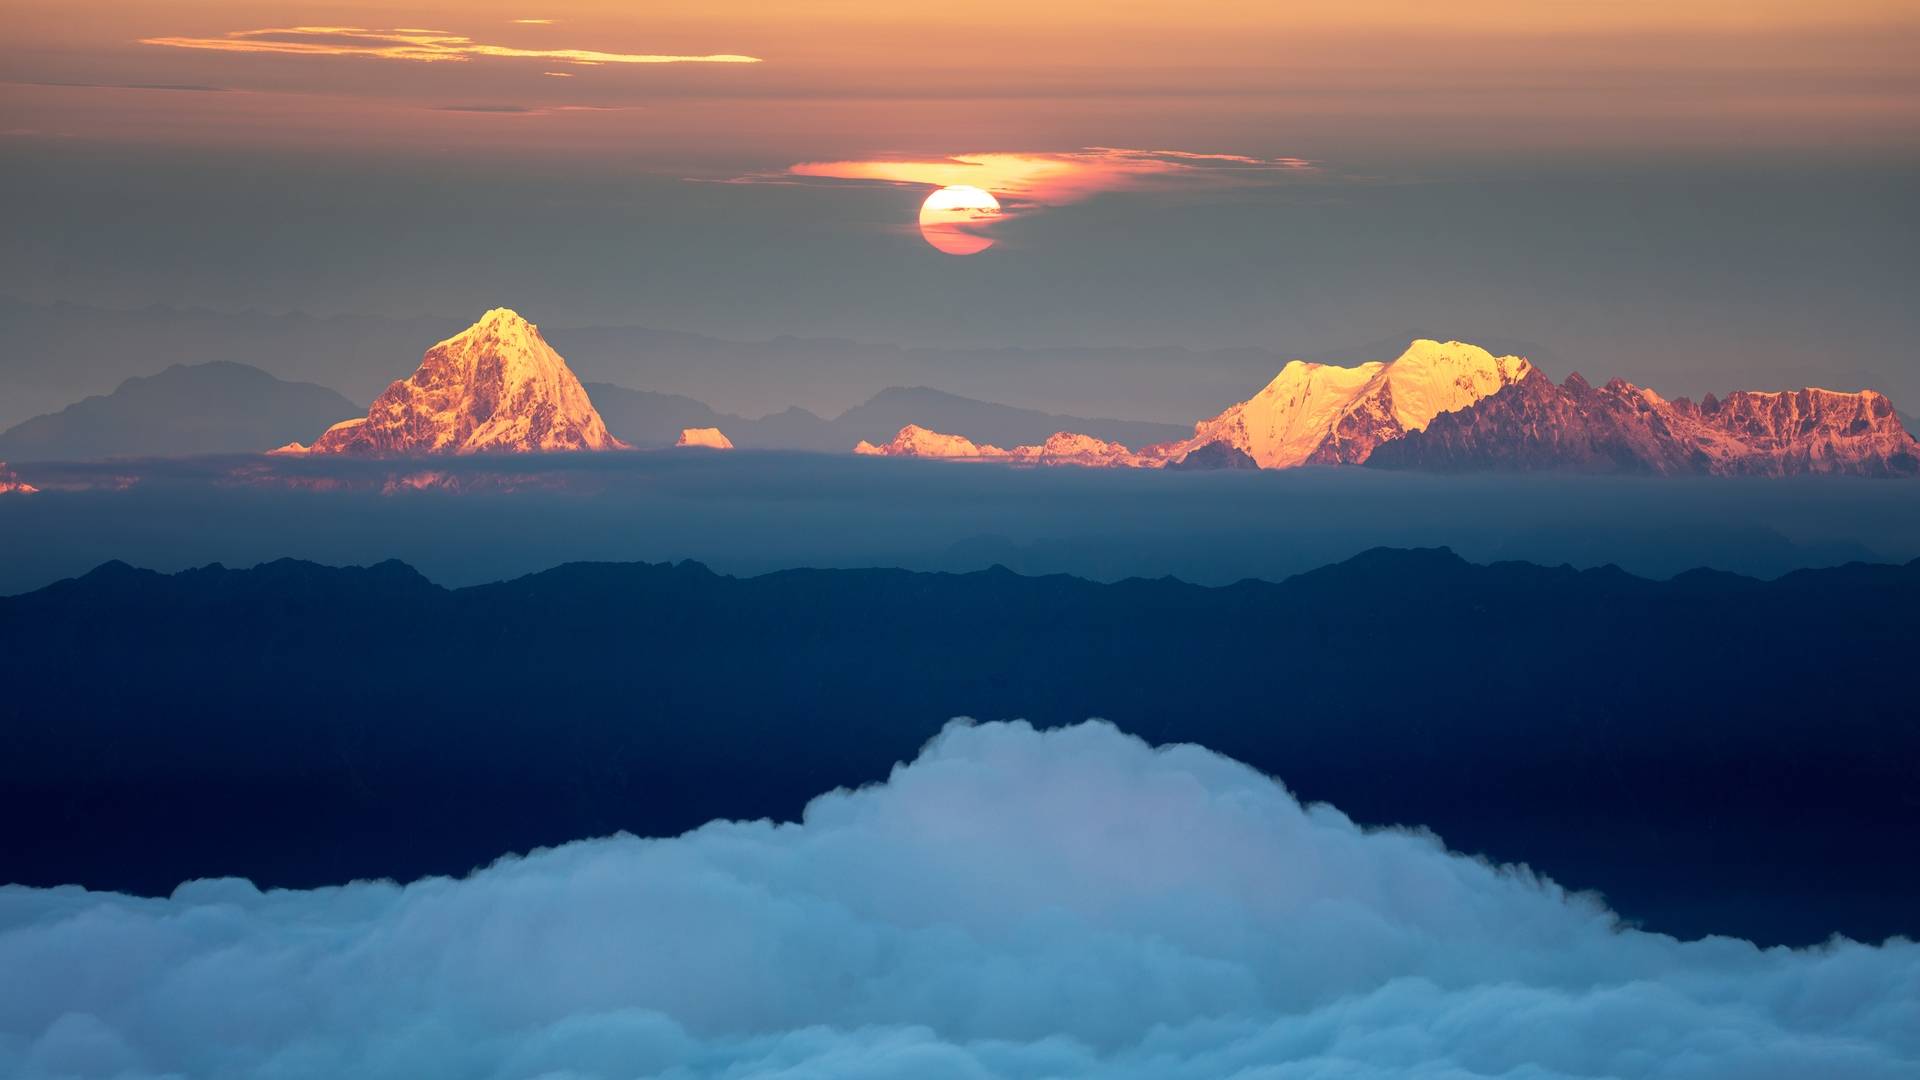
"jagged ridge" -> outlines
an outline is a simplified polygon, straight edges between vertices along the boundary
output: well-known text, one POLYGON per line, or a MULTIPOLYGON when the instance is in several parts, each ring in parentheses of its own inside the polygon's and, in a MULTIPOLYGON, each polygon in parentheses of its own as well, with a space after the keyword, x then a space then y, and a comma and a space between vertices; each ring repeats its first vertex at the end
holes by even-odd
POLYGON ((291 445, 286 452, 385 454, 451 454, 625 449, 609 432, 577 377, 532 324, 510 309, 496 307, 464 331, 427 349, 419 368, 406 380, 394 382, 374 401, 366 417, 344 421, 327 430, 310 449, 291 445))
POLYGON ((1910 476, 1920 472, 1920 449, 1888 399, 1874 390, 1846 393, 1814 388, 1782 392, 1736 391, 1723 399, 1668 399, 1618 378, 1596 388, 1576 373, 1558 386, 1523 357, 1495 355, 1469 344, 1420 339, 1395 360, 1348 367, 1292 361, 1261 392, 1196 425, 1194 437, 1134 451, 1120 444, 1062 431, 1040 445, 1005 449, 910 424, 883 447, 862 441, 856 453, 1109 467, 1286 468, 1310 464, 1370 464, 1378 467, 1442 471, 1561 469, 1665 475, 1808 475, 1910 476))
POLYGON ((1367 463, 1376 467, 1441 471, 1568 469, 1660 475, 1809 475, 1911 476, 1920 471, 1920 447, 1901 424, 1888 398, 1876 392, 1842 393, 1812 388, 1793 392, 1737 391, 1720 400, 1710 395, 1697 404, 1685 398, 1671 400, 1618 378, 1596 388, 1576 373, 1557 386, 1538 371, 1469 409, 1439 417, 1425 429, 1379 447, 1367 463))

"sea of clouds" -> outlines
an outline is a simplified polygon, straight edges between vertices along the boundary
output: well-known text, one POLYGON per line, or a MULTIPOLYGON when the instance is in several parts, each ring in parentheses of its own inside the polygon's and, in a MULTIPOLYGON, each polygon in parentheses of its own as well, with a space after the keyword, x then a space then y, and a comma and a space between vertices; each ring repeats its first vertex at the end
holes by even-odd
POLYGON ((66 889, 0 888, 0 1075, 12 1077, 1087 1077, 1911 1077, 1920 1074, 1920 946, 1906 942, 1763 950, 1732 938, 1684 942, 1621 927, 1600 903, 1527 874, 1451 853, 1427 833, 1360 829, 1332 807, 1300 805, 1274 780, 1199 747, 1153 748, 1102 723, 1040 733, 1023 724, 954 725, 883 785, 816 798, 800 825, 718 822, 676 839, 604 838, 505 860, 465 878, 261 893, 243 880, 195 881, 163 901, 66 889))

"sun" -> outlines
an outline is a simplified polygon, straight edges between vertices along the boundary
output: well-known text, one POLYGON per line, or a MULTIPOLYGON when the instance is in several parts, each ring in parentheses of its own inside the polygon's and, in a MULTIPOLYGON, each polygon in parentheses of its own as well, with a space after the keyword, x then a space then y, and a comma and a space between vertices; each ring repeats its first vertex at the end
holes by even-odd
POLYGON ((932 192, 923 203, 919 216, 919 224, 923 238, 937 250, 950 255, 972 255, 993 246, 994 241, 985 232, 985 228, 1000 217, 1000 203, 990 192, 970 185, 950 185, 932 192))

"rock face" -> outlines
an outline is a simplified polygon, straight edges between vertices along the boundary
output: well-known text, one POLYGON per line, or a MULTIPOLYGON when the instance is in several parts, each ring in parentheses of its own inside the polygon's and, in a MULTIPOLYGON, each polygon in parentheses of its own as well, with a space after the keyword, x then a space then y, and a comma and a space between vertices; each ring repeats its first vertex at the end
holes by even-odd
POLYGON ((1192 438, 1148 448, 1147 454, 1179 460, 1207 445, 1221 443, 1250 457, 1260 468, 1273 469, 1309 464, 1339 464, 1364 462, 1377 446, 1427 426, 1437 416, 1467 407, 1516 383, 1534 369, 1523 357, 1497 356, 1469 343, 1415 340, 1397 360, 1347 367, 1293 360, 1257 395, 1197 424, 1192 438))
POLYGON ((1876 476, 1920 473, 1920 448, 1887 397, 1873 390, 1849 393, 1809 388, 1783 392, 1737 391, 1716 402, 1710 394, 1697 407, 1685 398, 1674 401, 1675 409, 1738 441, 1746 451, 1726 464, 1729 472, 1780 476, 1829 473, 1876 476))
POLYGON ((5 462, 0 462, 0 494, 28 494, 37 492, 38 488, 20 479, 18 475, 8 468, 5 462))
POLYGON ((1557 385, 1535 370, 1521 381, 1472 407, 1438 417, 1424 429, 1378 447, 1366 463, 1376 467, 1449 471, 1557 469, 1661 475, 1819 475, 1902 476, 1920 472, 1920 448, 1901 424, 1889 400, 1877 392, 1844 393, 1815 389, 1778 393, 1738 391, 1719 401, 1710 396, 1697 404, 1683 398, 1669 401, 1651 391, 1617 379, 1595 388, 1576 373, 1557 385))
POLYGON ((863 440, 855 446, 854 453, 862 455, 1000 461, 1019 464, 1056 465, 1075 465, 1093 467, 1159 467, 1165 463, 1162 458, 1133 452, 1122 444, 1079 433, 1057 432, 1040 444, 1018 446, 1011 449, 976 443, 966 437, 934 431, 911 423, 902 428, 889 443, 879 445, 863 440))
POLYGON ((1248 455, 1223 441, 1208 444, 1190 452, 1180 459, 1167 459, 1165 468, 1178 471, 1224 470, 1259 470, 1259 465, 1248 455))
POLYGON ((679 447, 693 447, 728 450, 735 448, 732 442, 718 427, 691 427, 683 429, 675 445, 679 447))
POLYGON ((1108 467, 1201 469, 1242 468, 1278 469, 1313 464, 1369 464, 1377 467, 1447 471, 1554 469, 1659 475, 1809 475, 1906 476, 1920 474, 1920 448, 1885 395, 1809 389, 1786 392, 1737 391, 1721 399, 1669 399, 1618 378, 1596 388, 1576 373, 1558 386, 1523 357, 1494 355, 1474 345, 1421 339, 1395 360, 1348 367, 1293 361, 1256 395, 1195 426, 1193 437, 1136 450, 1091 436, 1061 432, 1036 445, 1003 448, 910 424, 884 446, 862 441, 855 452, 880 455, 1108 467))
MULTIPOLYGON (((391 384, 373 403, 367 417, 340 422, 329 429, 305 452, 408 455, 570 451, 623 449, 626 445, 610 435, 579 380, 533 325, 508 308, 492 309, 468 329, 431 347, 411 377, 391 384)), ((283 452, 301 452, 296 445, 282 448, 283 452)))

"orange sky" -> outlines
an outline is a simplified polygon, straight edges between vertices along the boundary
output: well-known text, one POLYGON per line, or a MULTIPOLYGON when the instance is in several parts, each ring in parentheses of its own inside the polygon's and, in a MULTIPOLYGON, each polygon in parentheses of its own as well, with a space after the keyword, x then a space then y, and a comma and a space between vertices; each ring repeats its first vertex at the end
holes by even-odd
POLYGON ((1848 0, 1820 5, 1774 0, 1595 3, 1531 2, 1123 3, 1071 0, 958 16, 952 7, 857 0, 792 3, 742 2, 314 2, 14 0, 0 57, 0 130, 9 138, 57 138, 363 149, 381 153, 462 152, 510 139, 533 150, 627 157, 666 170, 721 173, 810 161, 1000 149, 1069 150, 1088 145, 1169 146, 1271 157, 1376 158, 1402 152, 1518 153, 1679 149, 1905 151, 1920 120, 1920 21, 1914 5, 1848 0), (761 63, 652 62, 713 56, 761 63))

